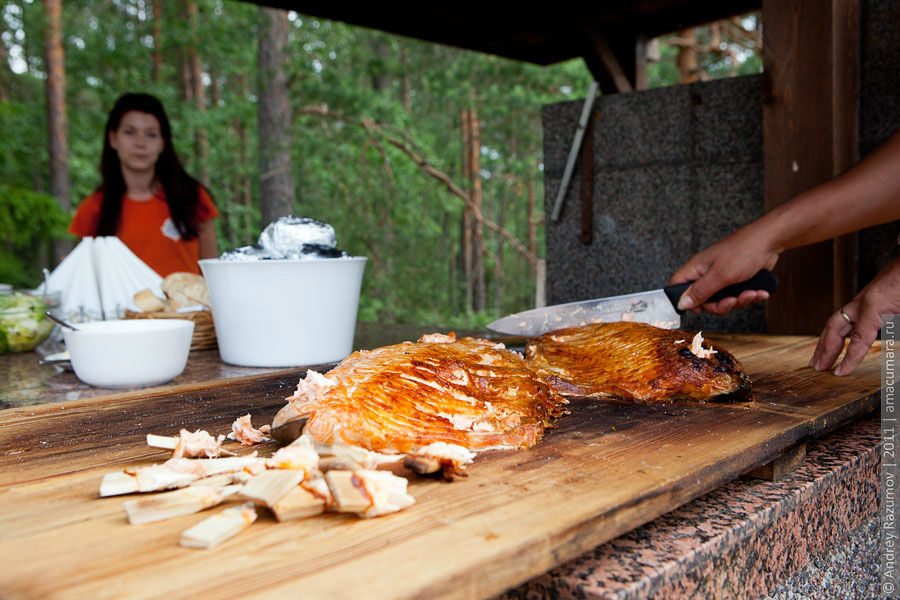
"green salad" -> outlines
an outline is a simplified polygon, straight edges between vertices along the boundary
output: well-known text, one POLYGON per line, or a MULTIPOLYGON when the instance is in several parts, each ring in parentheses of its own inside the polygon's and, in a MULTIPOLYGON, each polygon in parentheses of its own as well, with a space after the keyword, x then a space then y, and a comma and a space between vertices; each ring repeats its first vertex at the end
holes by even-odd
POLYGON ((47 308, 44 302, 40 298, 17 292, 0 295, 0 353, 18 352, 31 350, 47 338, 53 328, 53 324, 45 315, 47 308))

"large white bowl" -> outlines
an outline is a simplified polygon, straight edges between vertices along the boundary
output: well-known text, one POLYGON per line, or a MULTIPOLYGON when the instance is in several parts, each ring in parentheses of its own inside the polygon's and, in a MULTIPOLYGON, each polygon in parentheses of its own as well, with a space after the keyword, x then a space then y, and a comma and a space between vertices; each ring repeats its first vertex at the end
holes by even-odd
POLYGON ((352 352, 359 298, 363 274, 367 259, 363 257, 291 260, 270 260, 241 262, 206 259, 199 261, 208 287, 220 354, 223 361, 234 365, 264 367, 306 366, 340 361, 352 352))
POLYGON ((74 371, 80 380, 93 386, 112 388, 151 386, 169 381, 181 374, 185 367, 190 348, 194 326, 192 321, 177 319, 140 319, 136 320, 117 320, 81 323, 77 324, 78 332, 63 328, 63 335, 74 371))

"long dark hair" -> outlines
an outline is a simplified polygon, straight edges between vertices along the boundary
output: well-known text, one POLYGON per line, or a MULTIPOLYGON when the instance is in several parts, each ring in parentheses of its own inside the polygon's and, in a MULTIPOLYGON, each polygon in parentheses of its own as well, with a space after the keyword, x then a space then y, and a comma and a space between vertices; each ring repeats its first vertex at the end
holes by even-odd
POLYGON ((102 208, 96 236, 115 236, 120 219, 122 202, 126 187, 118 154, 110 145, 110 133, 117 130, 124 115, 132 110, 152 115, 158 120, 164 145, 155 167, 155 175, 164 190, 172 220, 183 240, 197 238, 196 212, 199 200, 199 182, 185 171, 173 146, 170 123, 160 100, 150 94, 140 93, 126 93, 117 100, 108 118, 104 132, 104 140, 100 168, 102 182, 98 189, 102 194, 102 208))

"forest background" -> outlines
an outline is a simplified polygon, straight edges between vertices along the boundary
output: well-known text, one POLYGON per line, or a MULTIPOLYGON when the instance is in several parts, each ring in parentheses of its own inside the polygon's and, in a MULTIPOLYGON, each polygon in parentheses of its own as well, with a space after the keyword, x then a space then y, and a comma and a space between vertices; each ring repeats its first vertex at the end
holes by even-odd
MULTIPOLYGON (((188 170, 210 188, 222 216, 216 221, 219 251, 254 243, 264 225, 280 214, 307 215, 333 224, 342 249, 369 258, 360 305, 359 320, 477 327, 500 315, 534 306, 538 264, 543 254, 542 104, 584 98, 592 78, 581 59, 542 67, 231 0, 0 0, 0 281, 19 287, 37 286, 44 266, 52 268, 75 242, 65 231, 75 206, 97 187, 103 126, 114 100, 125 91, 146 91, 161 98, 172 122, 176 148, 188 170)), ((650 87, 761 72, 761 26, 758 15, 749 15, 660 37, 654 62, 649 67, 650 87)))

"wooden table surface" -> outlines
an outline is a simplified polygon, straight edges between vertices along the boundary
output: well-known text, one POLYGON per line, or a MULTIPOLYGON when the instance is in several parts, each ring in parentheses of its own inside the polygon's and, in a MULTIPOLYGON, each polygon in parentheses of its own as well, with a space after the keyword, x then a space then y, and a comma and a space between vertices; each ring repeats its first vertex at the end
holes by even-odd
POLYGON ((754 383, 754 401, 740 404, 672 403, 648 406, 609 400, 580 400, 538 446, 526 451, 488 452, 478 456, 468 479, 450 483, 414 479, 409 487, 418 504, 400 513, 368 521, 337 513, 280 524, 266 514, 245 532, 212 551, 187 550, 176 545, 181 532, 210 513, 130 527, 122 509, 123 498, 98 498, 101 475, 121 467, 162 461, 166 456, 145 446, 145 433, 174 434, 180 427, 225 432, 234 418, 250 411, 256 425, 269 421, 296 385, 300 372, 280 372, 229 380, 0 411, 0 558, 0 594, 1 598, 286 597, 337 598, 486 597, 518 584, 664 513, 765 462, 793 444, 821 434, 874 409, 879 404, 880 364, 877 345, 854 375, 840 378, 806 368, 816 339, 796 336, 728 335, 714 337, 743 361, 754 383))

